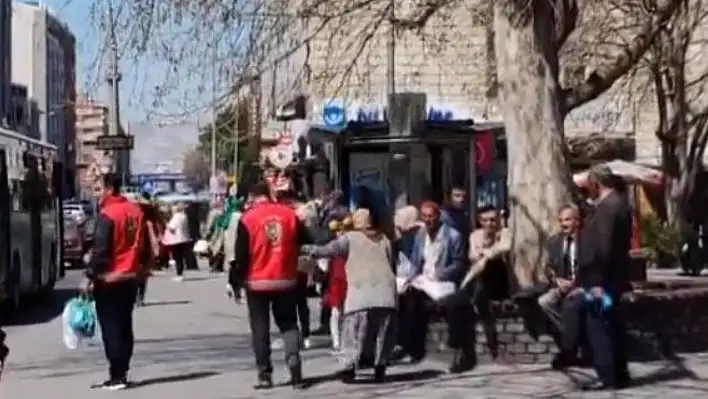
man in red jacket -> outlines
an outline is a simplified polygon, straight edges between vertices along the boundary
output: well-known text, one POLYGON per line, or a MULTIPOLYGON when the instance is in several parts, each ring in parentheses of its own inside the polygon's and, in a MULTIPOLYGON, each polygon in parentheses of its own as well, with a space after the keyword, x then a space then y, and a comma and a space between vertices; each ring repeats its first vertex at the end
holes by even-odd
POLYGON ((149 239, 143 213, 138 205, 129 201, 120 194, 120 179, 114 174, 110 173, 103 176, 103 192, 100 204, 100 211, 96 221, 94 237, 89 263, 86 270, 87 281, 84 285, 85 291, 92 293, 95 300, 97 314, 109 367, 109 379, 102 383, 93 385, 94 389, 120 390, 128 387, 127 375, 134 345, 132 314, 138 290, 138 286, 144 277, 144 267, 150 256, 149 239))
POLYGON ((298 298, 298 258, 301 246, 310 242, 306 229, 299 220, 294 210, 289 206, 271 201, 269 187, 264 181, 253 186, 249 194, 253 200, 252 208, 245 213, 239 221, 235 251, 235 265, 229 271, 229 282, 232 287, 244 286, 241 282, 245 282, 250 323, 255 357, 258 370, 258 380, 255 389, 267 389, 273 387, 270 341, 270 311, 283 337, 285 357, 291 376, 290 384, 297 390, 305 387, 302 375, 300 355, 300 338, 296 306, 298 298))

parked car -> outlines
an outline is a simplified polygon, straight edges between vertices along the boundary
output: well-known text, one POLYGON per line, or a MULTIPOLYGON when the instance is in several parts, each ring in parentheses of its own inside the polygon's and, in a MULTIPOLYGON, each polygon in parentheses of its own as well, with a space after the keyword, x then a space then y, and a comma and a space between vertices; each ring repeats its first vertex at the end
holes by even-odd
POLYGON ((68 267, 75 268, 79 268, 83 267, 84 261, 84 239, 82 229, 76 220, 65 219, 64 224, 64 233, 63 240, 64 257, 63 262, 68 267))

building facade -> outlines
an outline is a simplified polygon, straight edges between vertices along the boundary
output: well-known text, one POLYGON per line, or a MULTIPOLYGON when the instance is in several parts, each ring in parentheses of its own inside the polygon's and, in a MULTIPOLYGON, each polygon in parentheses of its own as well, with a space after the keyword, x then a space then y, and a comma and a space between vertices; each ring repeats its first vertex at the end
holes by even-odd
POLYGON ((76 39, 69 27, 55 16, 44 6, 31 2, 15 2, 11 5, 13 10, 12 31, 14 44, 12 48, 12 82, 26 87, 29 101, 28 110, 29 136, 53 144, 57 147, 60 161, 65 167, 64 185, 66 194, 72 195, 76 172, 74 143, 76 138, 74 105, 76 100, 76 39))
POLYGON ((11 58, 12 54, 12 0, 0 0, 0 125, 4 124, 13 128, 12 117, 13 112, 11 88, 12 78, 12 74, 11 70, 12 66, 11 58))
POLYGON ((45 7, 29 2, 14 2, 13 7, 12 34, 15 41, 12 50, 12 81, 27 87, 30 104, 30 119, 33 123, 31 136, 57 145, 62 160, 73 159, 70 145, 74 140, 74 104, 76 100, 76 80, 75 76, 76 58, 75 50, 76 40, 68 26, 56 17, 45 7))

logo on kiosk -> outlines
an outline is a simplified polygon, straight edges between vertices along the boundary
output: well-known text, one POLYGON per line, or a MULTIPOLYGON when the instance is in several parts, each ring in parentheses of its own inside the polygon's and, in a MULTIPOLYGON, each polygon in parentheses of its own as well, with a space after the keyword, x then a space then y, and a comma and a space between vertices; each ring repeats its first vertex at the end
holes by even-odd
POLYGON ((331 128, 339 128, 343 126, 346 122, 346 111, 344 105, 336 102, 330 102, 323 107, 323 122, 326 127, 331 128))

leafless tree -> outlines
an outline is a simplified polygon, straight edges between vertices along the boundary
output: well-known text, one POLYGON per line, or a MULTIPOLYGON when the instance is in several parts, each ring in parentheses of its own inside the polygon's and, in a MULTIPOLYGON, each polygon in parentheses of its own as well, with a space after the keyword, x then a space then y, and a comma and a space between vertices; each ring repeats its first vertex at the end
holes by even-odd
POLYGON ((653 93, 658 116, 656 134, 661 146, 661 159, 663 171, 666 175, 666 193, 667 215, 670 224, 676 228, 683 228, 695 215, 697 194, 703 194, 697 191, 697 175, 704 169, 703 160, 708 139, 708 101, 705 96, 708 85, 708 68, 705 57, 701 55, 706 43, 706 27, 708 27, 708 3, 704 0, 687 0, 681 6, 674 16, 663 25, 646 58, 653 93))
MULTIPOLYGON (((231 93, 297 52, 304 52, 303 73, 307 74, 310 51, 318 53, 322 76, 308 76, 308 89, 313 93, 321 93, 320 86, 357 87, 358 75, 371 74, 371 66, 386 37, 378 33, 393 25, 399 35, 420 34, 432 46, 445 47, 455 33, 461 13, 489 24, 494 34, 496 77, 491 96, 497 93, 508 139, 509 168, 508 177, 517 282, 522 286, 531 285, 546 262, 545 242, 552 226, 556 209, 571 198, 574 190, 565 154, 564 121, 570 111, 598 97, 634 68, 650 48, 658 33, 685 0, 656 0, 640 15, 634 15, 640 0, 591 0, 581 3, 575 0, 477 0, 473 3, 457 0, 429 0, 399 3, 394 15, 392 0, 259 0, 252 1, 196 0, 122 0, 121 27, 127 39, 125 57, 153 56, 164 62, 166 82, 185 82, 176 75, 201 76, 216 63, 219 76, 224 77, 223 97, 231 93), (589 64, 580 77, 563 86, 560 77, 563 59, 589 64), (602 41, 584 42, 594 29, 594 37, 601 37, 602 41), (434 18, 437 22, 435 29, 427 29, 434 18), (580 55, 568 50, 573 48, 582 50, 580 55), (336 65, 327 64, 336 59, 336 65)), ((176 86, 167 84, 155 88, 156 99, 166 97, 176 86)))
POLYGON ((190 186, 197 189, 202 189, 208 185, 211 172, 208 160, 201 152, 196 149, 184 153, 183 162, 183 172, 185 175, 190 186))

